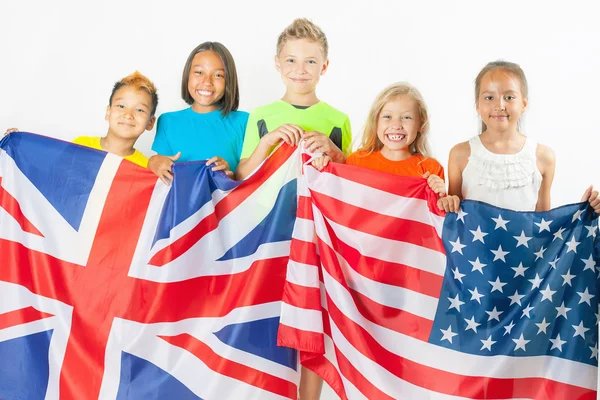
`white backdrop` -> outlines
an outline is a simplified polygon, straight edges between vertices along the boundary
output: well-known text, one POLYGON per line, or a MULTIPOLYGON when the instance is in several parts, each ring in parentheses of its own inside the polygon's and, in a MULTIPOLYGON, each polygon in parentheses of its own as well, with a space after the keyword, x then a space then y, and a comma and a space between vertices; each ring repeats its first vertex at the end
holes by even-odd
MULTIPOLYGON (((600 23, 600 4, 596 1, 543 2, 506 0, 501 2, 467 1, 323 1, 288 2, 283 0, 226 2, 193 0, 185 1, 5 1, 0 2, 0 131, 12 127, 69 140, 79 135, 103 135, 106 131, 105 110, 113 83, 136 69, 151 78, 159 88, 158 114, 187 107, 180 97, 181 72, 189 52, 202 41, 220 41, 228 47, 236 60, 241 88, 241 110, 248 110, 280 98, 285 91, 273 64, 277 36, 295 17, 308 17, 323 28, 330 42, 330 68, 318 87, 318 96, 350 116, 355 137, 359 136, 371 102, 384 86, 399 80, 409 81, 422 91, 431 113, 431 142, 435 157, 446 167, 449 148, 477 133, 478 123, 474 107, 473 80, 483 65, 499 58, 519 63, 528 77, 530 88, 529 107, 524 120, 523 132, 556 150, 557 166, 552 193, 552 207, 578 201, 589 184, 594 183, 600 188, 600 23)), ((142 135, 137 147, 149 155, 153 132, 142 135)), ((333 399, 328 390, 322 398, 333 399)))

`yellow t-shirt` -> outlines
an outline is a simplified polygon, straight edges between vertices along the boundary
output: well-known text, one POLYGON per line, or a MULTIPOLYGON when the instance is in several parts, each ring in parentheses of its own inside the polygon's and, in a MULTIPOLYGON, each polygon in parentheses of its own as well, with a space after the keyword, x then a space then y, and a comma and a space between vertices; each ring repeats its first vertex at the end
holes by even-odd
MULTIPOLYGON (((81 136, 74 139, 73 143, 84 146, 96 149, 105 151, 100 144, 100 137, 93 137, 81 136)), ((148 163, 148 158, 143 155, 139 150, 135 150, 133 154, 123 158, 147 169, 148 163)))

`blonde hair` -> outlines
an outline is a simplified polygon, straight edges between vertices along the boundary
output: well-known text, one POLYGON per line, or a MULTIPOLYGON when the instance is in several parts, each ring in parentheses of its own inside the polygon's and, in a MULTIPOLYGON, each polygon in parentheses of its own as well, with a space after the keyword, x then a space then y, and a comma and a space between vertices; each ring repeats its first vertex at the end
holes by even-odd
POLYGON ((153 82, 151 81, 145 76, 138 71, 135 72, 123 78, 119 81, 114 84, 109 100, 109 105, 112 105, 112 101, 115 94, 117 90, 124 86, 129 86, 136 90, 141 90, 146 92, 150 95, 151 99, 150 116, 154 115, 156 111, 158 103, 158 99, 157 90, 153 82))
POLYGON ((384 145, 377 136, 377 125, 380 114, 385 104, 398 97, 407 96, 418 104, 421 126, 414 141, 409 146, 409 151, 413 154, 419 154, 425 157, 429 157, 430 152, 427 138, 427 134, 429 130, 429 118, 427 108, 421 93, 414 87, 408 83, 404 82, 398 82, 387 87, 378 95, 371 106, 365 126, 359 151, 366 151, 371 152, 380 150, 384 145))
POLYGON ((280 35, 277 41, 277 55, 279 55, 282 49, 289 40, 305 39, 319 44, 326 60, 328 56, 328 42, 325 33, 316 25, 306 18, 297 18, 288 26, 284 30, 280 35))
MULTIPOLYGON (((489 72, 498 69, 504 70, 517 78, 520 82, 520 88, 523 96, 526 100, 528 97, 528 85, 526 77, 522 69, 519 64, 506 61, 498 60, 496 61, 490 62, 483 67, 475 79, 475 103, 478 104, 481 87, 481 82, 484 76, 489 72)), ((481 132, 487 131, 487 127, 483 121, 481 123, 481 132)))

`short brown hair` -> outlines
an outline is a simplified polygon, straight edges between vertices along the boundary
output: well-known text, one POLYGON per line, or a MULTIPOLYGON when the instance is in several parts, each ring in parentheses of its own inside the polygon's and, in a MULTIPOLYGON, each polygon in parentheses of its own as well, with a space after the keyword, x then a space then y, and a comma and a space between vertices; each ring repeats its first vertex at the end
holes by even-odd
POLYGON ((182 98, 187 104, 192 105, 194 101, 188 89, 189 76, 193 59, 197 54, 206 51, 211 51, 217 54, 220 58, 223 64, 225 72, 225 92, 222 98, 218 103, 221 109, 222 115, 226 116, 232 111, 237 110, 239 105, 239 88, 236 68, 234 60, 228 49, 222 44, 218 42, 204 42, 191 51, 185 64, 182 76, 181 94, 182 98))
POLYGON ((326 60, 328 57, 328 42, 325 33, 316 25, 306 18, 298 18, 293 21, 280 35, 277 42, 277 55, 279 55, 282 49, 289 40, 293 40, 304 39, 315 42, 320 45, 326 60))
POLYGON ((119 81, 114 84, 109 100, 109 105, 112 105, 112 101, 115 94, 117 90, 124 86, 129 86, 137 90, 142 90, 146 92, 150 95, 151 99, 151 105, 150 116, 154 115, 156 111, 158 103, 158 99, 157 90, 154 84, 145 76, 136 70, 135 72, 123 78, 119 81))

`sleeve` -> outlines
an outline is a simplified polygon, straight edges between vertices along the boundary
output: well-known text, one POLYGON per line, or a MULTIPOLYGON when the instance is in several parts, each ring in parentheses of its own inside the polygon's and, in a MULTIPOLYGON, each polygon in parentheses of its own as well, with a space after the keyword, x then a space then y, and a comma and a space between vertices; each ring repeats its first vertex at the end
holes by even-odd
POLYGON ((236 148, 235 150, 238 163, 241 157, 241 156, 245 138, 248 122, 249 117, 248 113, 244 112, 240 117, 238 127, 239 130, 236 139, 236 148))
POLYGON ((258 122, 258 118, 255 112, 251 112, 249 116, 244 136, 243 141, 242 149, 240 159, 249 158, 252 154, 258 145, 260 140, 259 132, 257 122, 258 122))
POLYGON ((425 171, 427 171, 434 175, 437 175, 445 181, 445 177, 444 170, 443 166, 436 160, 432 158, 430 158, 424 166, 425 166, 425 171))
POLYGON ((345 164, 350 165, 356 165, 356 162, 357 152, 352 152, 346 159, 346 160, 345 164))
POLYGON ((162 114, 158 119, 157 124, 157 128, 155 137, 152 146, 152 150, 161 155, 171 156, 177 153, 173 151, 173 150, 168 142, 166 128, 167 130, 167 125, 166 120, 162 114))
POLYGON ((351 151, 352 137, 350 120, 348 116, 347 115, 342 128, 342 149, 341 149, 344 154, 348 154, 351 151))

